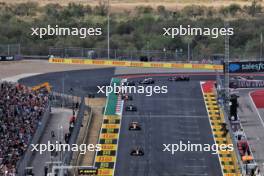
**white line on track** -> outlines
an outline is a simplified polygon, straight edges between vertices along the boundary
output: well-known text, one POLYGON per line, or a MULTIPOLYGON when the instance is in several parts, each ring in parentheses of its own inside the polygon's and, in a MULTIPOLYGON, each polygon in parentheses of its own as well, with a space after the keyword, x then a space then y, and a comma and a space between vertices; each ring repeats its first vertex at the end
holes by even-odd
POLYGON ((255 104, 252 98, 251 93, 253 93, 253 91, 248 93, 250 94, 249 95, 251 102, 253 105, 258 115, 258 117, 264 129, 264 122, 260 114, 258 109, 255 104))
MULTIPOLYGON (((206 109, 208 117, 207 120, 208 118, 208 122, 210 126, 211 130, 211 135, 214 141, 214 144, 216 144, 216 140, 214 136, 214 133, 212 129, 213 129, 212 126, 209 116, 209 114, 206 104, 205 99, 204 101, 204 105, 206 109)), ((224 176, 223 167, 220 160, 220 156, 218 152, 217 157, 218 155, 218 159, 221 169, 222 176, 224 176)), ((201 92, 202 90, 202 95, 206 94, 204 93, 202 85, 206 82, 202 82, 201 80, 200 84, 201 92)))
POLYGON ((186 176, 208 176, 208 174, 207 173, 199 174, 195 173, 195 174, 190 173, 187 173, 183 175, 186 176))
POLYGON ((205 158, 184 158, 184 160, 186 160, 189 161, 187 160, 194 161, 205 161, 205 158))
POLYGON ((209 166, 201 165, 195 165, 191 166, 189 165, 187 166, 187 165, 183 167, 190 168, 207 168, 209 166))
MULTIPOLYGON (((153 118, 208 118, 207 116, 201 115, 164 115, 160 114, 162 115, 152 115, 149 117, 153 118)), ((139 115, 141 114, 137 115, 129 115, 127 114, 124 116, 129 117, 148 117, 150 116, 148 115, 139 115)))
MULTIPOLYGON (((172 101, 170 100, 176 101, 174 100, 183 101, 201 101, 201 98, 179 98, 165 97, 151 97, 151 99, 148 99, 148 96, 145 97, 147 98, 143 101, 147 101, 145 102, 152 101, 150 102, 159 100, 172 101)), ((141 97, 143 95, 142 93, 141 97)))

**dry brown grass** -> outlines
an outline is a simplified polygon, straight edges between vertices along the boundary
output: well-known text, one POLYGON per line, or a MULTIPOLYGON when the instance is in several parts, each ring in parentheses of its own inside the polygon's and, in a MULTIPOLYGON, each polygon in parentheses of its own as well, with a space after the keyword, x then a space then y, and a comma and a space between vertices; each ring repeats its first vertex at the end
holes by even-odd
MULTIPOLYGON (((243 5, 247 5, 251 4, 251 0, 110 0, 111 2, 111 7, 113 11, 127 10, 131 10, 138 6, 151 6, 155 8, 160 5, 162 5, 166 7, 171 10, 178 9, 180 9, 185 6, 192 5, 198 5, 211 6, 218 7, 225 6, 229 5, 233 3, 237 3, 243 6, 243 5)), ((0 2, 11 3, 35 2, 38 2, 41 6, 51 3, 57 3, 62 5, 66 5, 71 2, 79 3, 82 4, 88 4, 92 6, 97 6, 100 0, 47 0, 7 0, 9 1, 4 0, 0 0, 0 2)), ((264 1, 263 0, 262 5, 264 5, 264 1)))

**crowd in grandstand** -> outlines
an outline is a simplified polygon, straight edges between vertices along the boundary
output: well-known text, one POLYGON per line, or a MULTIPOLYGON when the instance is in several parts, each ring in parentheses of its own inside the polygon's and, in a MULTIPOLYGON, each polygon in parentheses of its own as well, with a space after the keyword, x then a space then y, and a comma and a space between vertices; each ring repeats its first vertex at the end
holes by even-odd
POLYGON ((48 94, 44 92, 34 92, 28 88, 20 84, 16 84, 7 82, 0 82, 0 175, 14 175, 16 171, 16 167, 17 163, 21 158, 25 152, 37 128, 43 114, 48 103, 48 94))

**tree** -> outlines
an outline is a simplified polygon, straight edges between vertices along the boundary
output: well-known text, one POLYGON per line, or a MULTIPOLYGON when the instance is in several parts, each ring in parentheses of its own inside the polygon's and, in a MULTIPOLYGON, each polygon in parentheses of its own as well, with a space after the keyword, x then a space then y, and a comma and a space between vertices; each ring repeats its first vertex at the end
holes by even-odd
POLYGON ((48 5, 44 6, 44 13, 50 18, 58 18, 60 14, 60 12, 62 8, 59 4, 46 4, 48 5))
POLYGON ((169 14, 165 7, 166 6, 158 6, 157 9, 158 15, 162 17, 168 17, 169 14))
POLYGON ((249 12, 247 13, 253 17, 255 17, 257 13, 260 13, 262 9, 261 5, 259 5, 257 0, 253 0, 251 6, 246 6, 243 8, 247 10, 245 11, 249 12))
POLYGON ((108 12, 108 5, 104 0, 100 0, 99 2, 99 6, 98 4, 94 9, 95 14, 103 16, 106 16, 108 12))
POLYGON ((27 3, 23 3, 15 5, 13 13, 19 16, 32 16, 36 15, 36 11, 37 12, 39 8, 38 9, 38 4, 35 2, 25 2, 27 3))
POLYGON ((231 4, 228 8, 229 13, 233 16, 234 16, 239 12, 242 10, 240 6, 241 5, 235 4, 231 4))

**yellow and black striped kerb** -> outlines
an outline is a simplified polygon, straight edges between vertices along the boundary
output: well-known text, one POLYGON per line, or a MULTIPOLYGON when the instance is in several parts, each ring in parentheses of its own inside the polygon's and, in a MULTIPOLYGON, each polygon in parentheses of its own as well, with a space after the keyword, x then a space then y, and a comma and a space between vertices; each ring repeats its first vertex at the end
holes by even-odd
MULTIPOLYGON (((206 84, 208 85, 202 85, 204 99, 209 118, 215 142, 215 143, 220 145, 223 144, 232 144, 232 142, 229 134, 225 135, 223 130, 222 125, 225 121, 223 114, 220 109, 217 102, 217 98, 214 87, 214 83, 212 82, 204 82, 201 84, 206 84)), ((222 170, 224 176, 241 176, 237 163, 236 155, 234 151, 219 151, 219 158, 222 170)))

